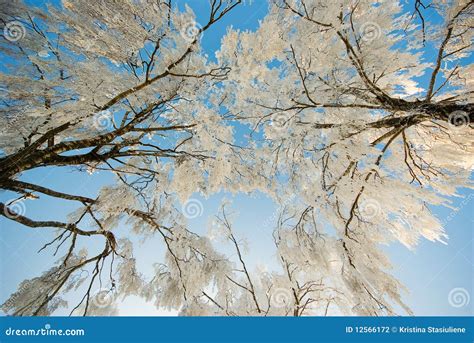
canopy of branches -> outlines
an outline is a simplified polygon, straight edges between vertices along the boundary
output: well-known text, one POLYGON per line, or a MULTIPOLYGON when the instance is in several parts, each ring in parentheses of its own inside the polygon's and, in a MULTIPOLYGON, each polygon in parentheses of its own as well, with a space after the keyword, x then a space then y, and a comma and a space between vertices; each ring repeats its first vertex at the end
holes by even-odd
POLYGON ((57 262, 33 279, 25 280, 3 305, 3 311, 13 315, 49 315, 63 306, 74 315, 117 315, 119 300, 131 295, 139 296, 161 308, 174 309, 185 315, 317 315, 346 314, 372 315, 395 314, 397 307, 411 313, 400 297, 403 286, 389 273, 390 263, 379 244, 397 241, 412 249, 421 238, 442 242, 446 236, 440 220, 429 207, 448 204, 459 188, 472 187, 473 136, 470 124, 474 121, 472 52, 474 3, 468 0, 399 1, 333 0, 276 0, 268 2, 268 13, 254 32, 228 28, 214 59, 209 59, 200 46, 203 35, 242 3, 238 0, 210 0, 206 16, 198 20, 190 7, 177 6, 172 0, 77 0, 32 7, 20 1, 0 1, 2 67, 0 71, 0 188, 9 196, 0 205, 4 222, 16 222, 32 230, 53 230, 56 238, 42 247, 42 253, 58 251, 57 262), (189 229, 188 220, 201 205, 190 198, 194 194, 211 195, 221 191, 232 193, 264 192, 281 206, 272 232, 279 267, 266 273, 249 269, 241 239, 233 231, 231 204, 223 204, 212 225, 212 235, 199 235, 189 229), (97 170, 108 174, 111 182, 91 194, 68 193, 46 184, 24 180, 41 167, 57 171, 73 169, 95 177, 97 170), (128 236, 116 233, 120 225, 143 239, 159 236, 166 253, 162 261, 144 261, 154 267, 154 275, 141 274, 133 254, 137 246, 128 236), (30 201, 40 202, 48 196, 77 207, 63 219, 38 220, 24 211, 30 201), (228 241, 233 251, 229 256, 216 248, 220 240, 228 241))

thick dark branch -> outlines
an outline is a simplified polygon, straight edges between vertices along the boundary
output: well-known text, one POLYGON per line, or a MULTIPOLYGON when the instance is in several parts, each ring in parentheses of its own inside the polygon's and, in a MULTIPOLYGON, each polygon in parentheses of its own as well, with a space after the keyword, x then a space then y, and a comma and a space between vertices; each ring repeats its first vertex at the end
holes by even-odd
POLYGON ((29 227, 36 228, 46 227, 55 228, 61 228, 84 236, 103 235, 103 233, 96 231, 85 231, 78 228, 75 224, 56 221, 35 221, 31 219, 13 211, 7 206, 3 203, 0 202, 0 214, 7 218, 29 227))
POLYGON ((41 186, 21 181, 13 180, 8 180, 0 184, 1 188, 9 189, 14 191, 31 190, 39 192, 53 197, 79 201, 83 203, 93 203, 94 199, 86 197, 73 195, 52 190, 48 188, 41 186))
POLYGON ((435 64, 435 66, 431 76, 426 98, 427 101, 431 100, 437 76, 440 69, 442 60, 445 58, 444 53, 446 46, 451 38, 454 28, 454 23, 457 18, 468 8, 473 5, 473 1, 470 1, 463 7, 459 10, 457 14, 453 16, 453 18, 448 22, 447 29, 445 37, 440 46, 435 64))

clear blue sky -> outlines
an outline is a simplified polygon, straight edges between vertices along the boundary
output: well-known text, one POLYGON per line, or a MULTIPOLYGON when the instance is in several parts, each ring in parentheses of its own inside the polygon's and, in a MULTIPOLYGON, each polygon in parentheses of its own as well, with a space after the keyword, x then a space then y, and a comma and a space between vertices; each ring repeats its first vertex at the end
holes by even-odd
MULTIPOLYGON (((445 226, 449 239, 447 245, 422 240, 415 251, 410 251, 398 243, 385 248, 392 260, 394 267, 393 273, 411 291, 403 297, 416 315, 472 315, 474 298, 467 307, 455 308, 448 304, 448 295, 451 289, 458 287, 465 288, 473 298, 473 219, 474 199, 472 191, 460 190, 460 194, 470 199, 456 215, 445 226)), ((0 302, 4 302, 22 280, 36 276, 50 267, 53 261, 50 252, 38 254, 35 252, 53 236, 53 230, 45 229, 36 230, 24 227, 0 216, 0 302)), ((271 228, 264 225, 275 212, 275 204, 262 194, 240 195, 233 197, 233 207, 239 214, 235 222, 235 229, 238 236, 246 238, 249 248, 245 254, 252 267, 274 261, 271 228)), ((112 182, 111 174, 101 172, 92 176, 68 169, 52 169, 42 168, 24 175, 23 180, 42 184, 58 190, 91 196, 95 196, 101 186, 112 182)), ((246 5, 241 5, 205 33, 202 42, 205 52, 212 58, 219 47, 221 38, 230 26, 244 30, 254 30, 267 11, 267 2, 263 0, 246 1, 246 5)), ((31 201, 26 203, 26 215, 36 219, 61 219, 74 208, 72 203, 58 202, 45 196, 41 202, 31 201)), ((198 233, 205 233, 208 222, 217 212, 221 199, 226 195, 218 194, 206 200, 196 195, 195 197, 202 200, 204 207, 204 214, 190 222, 191 228, 198 233)), ((127 299, 121 309, 121 314, 154 315, 162 313, 136 299, 127 299)), ((156 262, 163 253, 158 240, 149 240, 137 253, 137 260, 156 262)), ((201 0, 187 1, 197 14, 198 20, 208 13, 207 1, 201 0)), ((432 208, 441 220, 448 217, 452 211, 444 208, 432 208)), ((0 199, 3 203, 14 196, 8 192, 1 192, 0 199)), ((140 268, 144 273, 151 272, 151 265, 141 263, 140 268)), ((461 205, 463 198, 455 198, 452 206, 461 205)), ((183 6, 186 1, 182 0, 178 6, 183 6)), ((433 50, 428 49, 426 54, 432 54, 433 50)), ((126 228, 122 227, 119 231, 126 232, 126 228)))

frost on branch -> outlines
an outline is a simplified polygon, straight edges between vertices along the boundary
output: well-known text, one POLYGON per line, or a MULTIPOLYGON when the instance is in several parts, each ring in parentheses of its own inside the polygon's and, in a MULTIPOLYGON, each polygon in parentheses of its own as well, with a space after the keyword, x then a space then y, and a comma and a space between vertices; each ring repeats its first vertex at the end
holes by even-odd
POLYGON ((24 281, 19 285, 18 290, 9 297, 2 305, 1 309, 6 313, 17 316, 30 316, 34 315, 47 316, 51 314, 60 307, 67 307, 68 303, 58 295, 73 288, 77 288, 85 280, 79 277, 70 279, 71 271, 85 260, 85 256, 74 256, 70 257, 66 263, 61 262, 38 277, 24 281), (57 294, 63 284, 66 284, 62 292, 57 294))
MULTIPOLYGON (((219 60, 233 67, 226 84, 228 109, 265 138, 255 157, 268 160, 268 178, 279 184, 279 199, 290 198, 292 194, 298 194, 298 202, 292 201, 289 207, 295 215, 311 209, 320 234, 330 252, 322 259, 316 255, 290 264, 300 267, 307 261, 317 261, 318 268, 324 269, 330 256, 342 266, 335 280, 327 270, 323 273, 346 297, 338 303, 341 311, 369 315, 393 313, 393 303, 400 303, 402 286, 386 272, 390 265, 378 245, 398 241, 413 250, 421 238, 445 242, 447 237, 440 219, 433 215, 430 206, 450 206, 450 197, 457 195, 457 188, 473 187, 470 177, 474 163, 472 125, 474 109, 472 102, 472 76, 461 78, 471 66, 467 59, 472 56, 472 30, 465 29, 474 9, 470 1, 438 2, 435 10, 444 18, 443 23, 417 22, 399 1, 383 1, 376 5, 370 2, 283 0, 275 2, 255 33, 229 30, 218 54, 219 60), (424 47, 428 40, 440 52, 435 56, 424 47)), ((282 232, 280 247, 301 251, 319 241, 299 234, 295 243, 292 235, 282 232)))
POLYGON ((182 12, 172 1, 78 1, 64 1, 39 8, 16 2, 0 8, 1 30, 10 22, 20 22, 20 36, 0 40, 0 49, 6 58, 1 75, 0 187, 15 201, 0 205, 0 215, 33 230, 53 229, 54 236, 41 250, 64 255, 54 268, 22 284, 3 306, 5 313, 16 315, 52 314, 63 306, 73 315, 119 315, 120 302, 129 295, 139 296, 161 308, 176 310, 183 315, 331 315, 336 314, 393 315, 399 307, 411 313, 402 300, 403 286, 390 275, 390 262, 379 245, 399 242, 413 250, 421 239, 446 243, 447 236, 441 220, 432 214, 432 206, 448 206, 460 187, 472 188, 473 144, 472 64, 472 30, 467 30, 474 10, 470 0, 436 1, 431 6, 415 13, 402 2, 280 0, 269 2, 269 11, 255 32, 229 28, 213 63, 200 47, 202 36, 238 5, 240 0, 212 1, 204 18, 196 17, 188 5, 182 12), (183 207, 197 193, 205 197, 221 193, 263 192, 280 206, 272 224, 277 266, 271 270, 251 268, 242 238, 234 230, 232 217, 225 205, 218 213, 212 236, 192 232, 183 207), (34 171, 41 168, 57 175, 71 170, 88 176, 97 189, 71 194, 34 178, 34 171), (59 204, 56 213, 70 212, 66 218, 51 217, 40 220, 14 210, 14 205, 34 199, 42 204, 45 197, 53 197, 59 204), (140 261, 135 251, 147 240, 157 242, 161 256, 155 261, 140 261), (141 270, 142 263, 154 266, 152 275, 141 270), (428 19, 434 14, 441 19, 434 22, 428 19))

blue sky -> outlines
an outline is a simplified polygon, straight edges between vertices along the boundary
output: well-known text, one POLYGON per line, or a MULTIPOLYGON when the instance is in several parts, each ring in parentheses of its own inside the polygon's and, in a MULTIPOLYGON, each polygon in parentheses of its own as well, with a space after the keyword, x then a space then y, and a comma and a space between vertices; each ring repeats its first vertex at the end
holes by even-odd
MULTIPOLYGON (((473 298, 468 306, 457 308, 450 306, 448 299, 449 292, 454 288, 460 287, 466 289, 473 297, 473 221, 474 197, 472 191, 463 189, 459 192, 463 197, 453 199, 453 206, 462 209, 453 215, 452 210, 444 208, 436 208, 432 209, 445 224, 445 229, 449 236, 448 245, 422 240, 416 250, 410 251, 400 244, 384 247, 391 259, 394 266, 393 273, 410 291, 404 298, 416 315, 473 315, 473 298)), ((273 217, 276 209, 275 204, 263 194, 241 194, 234 196, 221 193, 205 199, 197 195, 193 196, 203 201, 204 209, 203 215, 190 221, 191 229, 199 233, 206 233, 208 221, 216 214, 222 199, 227 196, 233 200, 232 209, 237 212, 234 228, 238 237, 245 238, 249 248, 245 253, 251 267, 275 263, 273 243, 271 238, 272 230, 266 223, 273 217)), ((23 279, 36 276, 50 267, 52 262, 51 251, 39 254, 35 252, 45 243, 53 237, 53 230, 45 229, 30 229, 0 217, 0 302, 5 301, 23 279)), ((105 172, 99 172, 92 176, 69 169, 54 169, 42 168, 25 174, 23 180, 46 185, 57 190, 90 196, 96 196, 99 188, 103 185, 113 183, 111 175, 105 172)), ((205 53, 212 59, 220 45, 220 40, 230 26, 244 30, 255 30, 267 11, 267 2, 262 0, 246 1, 245 5, 239 6, 228 14, 222 21, 205 32, 202 42, 205 53)), ((45 196, 41 202, 30 201, 26 203, 26 215, 36 219, 61 219, 70 211, 74 209, 74 203, 59 202, 45 196)), ((122 315, 150 315, 165 314, 135 298, 130 298, 120 308, 122 315)), ((136 253, 137 260, 157 261, 163 253, 159 239, 147 241, 136 253)), ((187 2, 196 12, 198 21, 208 13, 207 1, 196 0, 188 1, 181 0, 177 2, 181 8, 187 2)), ((1 192, 0 198, 2 202, 12 199, 14 195, 8 192, 1 192)), ((150 265, 143 264, 139 266, 144 273, 151 272, 150 265)), ((434 50, 427 48, 427 56, 433 54, 434 50)), ((126 233, 127 227, 121 227, 119 232, 126 233)))

